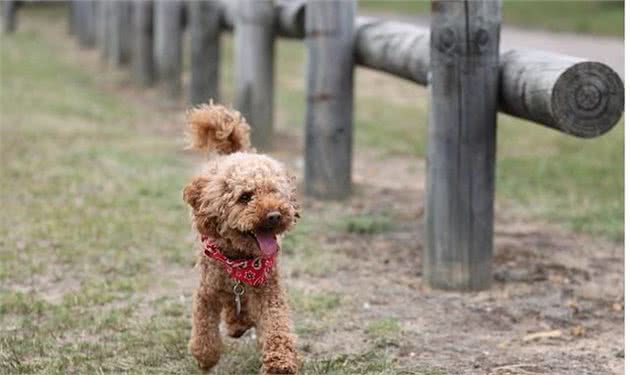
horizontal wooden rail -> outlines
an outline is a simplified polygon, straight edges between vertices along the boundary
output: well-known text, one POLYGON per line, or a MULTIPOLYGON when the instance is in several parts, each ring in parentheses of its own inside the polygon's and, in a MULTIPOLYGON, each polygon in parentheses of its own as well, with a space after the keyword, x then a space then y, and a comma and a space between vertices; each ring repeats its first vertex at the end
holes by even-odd
MULTIPOLYGON (((500 66, 499 111, 543 125, 577 137, 590 138, 606 133, 618 122, 623 112, 624 95, 623 82, 616 72, 604 64, 570 56, 534 50, 511 49, 500 54, 500 66)), ((383 20, 368 17, 356 17, 354 31, 354 58, 357 65, 381 71, 424 85, 429 84, 430 44, 430 29, 400 22, 383 20)), ((275 3, 275 33, 280 36, 300 39, 304 37, 304 0, 282 0, 275 3)), ((234 2, 223 1, 222 26, 229 30, 234 27, 234 2)))

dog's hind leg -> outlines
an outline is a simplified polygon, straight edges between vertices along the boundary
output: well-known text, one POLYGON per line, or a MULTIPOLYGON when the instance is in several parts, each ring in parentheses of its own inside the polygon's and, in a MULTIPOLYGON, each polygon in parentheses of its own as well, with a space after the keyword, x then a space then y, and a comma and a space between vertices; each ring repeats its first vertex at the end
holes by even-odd
POLYGON ((227 334, 231 337, 236 338, 240 337, 249 329, 255 325, 251 318, 248 309, 247 299, 244 295, 241 310, 237 316, 235 304, 227 304, 224 308, 222 315, 226 324, 227 334))
POLYGON ((191 353, 196 359, 200 368, 204 370, 210 369, 219 361, 223 347, 219 332, 219 328, 221 309, 220 300, 200 287, 195 293, 193 297, 192 320, 192 328, 191 337, 189 343, 189 349, 191 353))

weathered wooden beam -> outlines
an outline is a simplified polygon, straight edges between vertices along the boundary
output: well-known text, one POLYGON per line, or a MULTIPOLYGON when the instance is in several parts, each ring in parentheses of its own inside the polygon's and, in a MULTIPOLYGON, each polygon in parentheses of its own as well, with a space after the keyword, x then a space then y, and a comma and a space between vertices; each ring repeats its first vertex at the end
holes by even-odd
POLYGON ((248 120, 252 128, 252 144, 261 149, 269 149, 272 145, 273 136, 274 58, 274 10, 272 0, 239 0, 236 10, 235 29, 235 55, 236 107, 248 120))
POLYGON ((154 43, 153 22, 153 2, 145 0, 135 0, 133 3, 133 11, 132 36, 133 40, 132 57, 132 73, 135 81, 143 86, 149 86, 153 84, 155 80, 155 73, 153 43, 154 43))
POLYGON ((191 46, 191 77, 189 101, 192 105, 207 103, 209 99, 213 98, 218 101, 219 97, 219 77, 220 55, 220 29, 221 7, 218 2, 211 0, 203 0, 199 1, 194 1, 188 4, 188 18, 190 26, 191 46))
POLYGON ((106 26, 107 18, 106 14, 107 10, 107 0, 96 0, 95 3, 95 12, 94 18, 95 24, 95 44, 98 48, 102 50, 106 45, 107 41, 107 31, 106 26))
POLYGON ((616 125, 622 114, 624 106, 624 85, 618 74, 604 64, 574 57, 538 51, 512 50, 501 55, 501 70, 500 107, 503 112, 538 123, 574 136, 588 138, 596 137, 608 131, 616 125))
POLYGON ((67 16, 68 14, 67 23, 67 30, 69 35, 75 35, 76 31, 76 6, 77 0, 69 0, 67 3, 67 16))
POLYGON ((410 80, 423 85, 427 85, 430 60, 430 31, 406 23, 391 21, 385 21, 373 18, 359 17, 356 22, 355 31, 354 57, 357 64, 368 68, 386 72, 399 77, 410 80))
POLYGON ((109 24, 107 28, 108 34, 108 56, 111 63, 116 66, 123 65, 129 63, 131 56, 131 25, 132 21, 131 12, 131 1, 121 0, 110 2, 108 18, 109 24))
POLYGON ((308 53, 307 68, 307 103, 306 126, 305 175, 305 189, 307 194, 324 199, 341 199, 347 197, 351 191, 353 107, 353 24, 356 6, 356 1, 344 0, 318 1, 308 1, 306 8, 306 44, 308 53))
MULTIPOLYGON (((611 129, 619 120, 623 111, 623 82, 617 73, 603 64, 573 57, 539 51, 514 49, 506 51, 500 57, 501 62, 499 100, 499 110, 578 137, 595 137, 611 129)), ((367 17, 357 17, 355 21, 355 36, 354 53, 355 63, 364 67, 381 71, 424 85, 428 84, 430 30, 401 22, 383 20, 367 17)), ((283 0, 276 3, 275 14, 275 30, 278 35, 294 38, 303 38, 303 10, 306 0, 283 0)), ((231 6, 223 2, 225 9, 223 16, 223 25, 229 29, 233 23, 231 6)))
POLYGON ((16 1, 4 0, 2 3, 1 12, 2 10, 2 31, 6 34, 15 32, 17 20, 16 19, 16 14, 17 6, 16 1))
POLYGON ((96 30, 95 26, 96 6, 94 0, 84 0, 79 2, 76 4, 77 16, 77 33, 80 46, 84 48, 91 48, 95 46, 96 42, 96 30))
POLYGON ((181 19, 182 9, 182 2, 178 0, 159 0, 154 3, 154 53, 158 79, 163 82, 168 94, 171 98, 178 98, 181 94, 182 51, 182 35, 183 33, 181 19))
POLYGON ((499 81, 499 36, 501 20, 500 0, 473 1, 467 0, 457 2, 437 0, 432 3, 431 24, 431 63, 430 108, 428 136, 425 211, 426 244, 423 254, 423 277, 430 286, 443 289, 466 290, 488 289, 492 280, 493 216, 496 124, 499 81))

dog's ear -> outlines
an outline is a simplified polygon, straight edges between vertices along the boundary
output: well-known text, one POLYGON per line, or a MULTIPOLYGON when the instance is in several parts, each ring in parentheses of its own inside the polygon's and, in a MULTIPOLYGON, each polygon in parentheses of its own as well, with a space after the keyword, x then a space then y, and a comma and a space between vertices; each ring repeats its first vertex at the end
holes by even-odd
POLYGON ((204 189, 207 185, 209 181, 206 177, 196 177, 183 189, 183 199, 195 210, 199 210, 201 203, 201 199, 204 189))

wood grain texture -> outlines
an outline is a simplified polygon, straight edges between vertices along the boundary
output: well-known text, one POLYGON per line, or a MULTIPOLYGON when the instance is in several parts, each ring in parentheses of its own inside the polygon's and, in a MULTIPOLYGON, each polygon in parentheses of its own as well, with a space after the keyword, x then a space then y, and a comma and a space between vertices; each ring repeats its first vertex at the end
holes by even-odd
POLYGON ((6 34, 15 32, 17 23, 16 1, 3 0, 1 5, 2 17, 2 32, 6 34))
POLYGON ((69 35, 75 35, 76 31, 76 15, 77 11, 76 10, 76 0, 68 0, 67 3, 67 16, 68 14, 67 23, 67 31, 69 35))
POLYGON ((359 17, 355 29, 355 46, 354 50, 355 62, 359 65, 392 74, 399 77, 408 79, 423 85, 427 85, 427 74, 429 70, 429 50, 430 32, 419 33, 414 25, 399 22, 385 21, 371 18, 359 17))
POLYGON ((430 107, 427 154, 427 169, 425 213, 426 244, 423 259, 424 280, 433 288, 461 290, 476 290, 489 288, 492 280, 493 214, 496 126, 499 70, 500 0, 472 1, 465 0, 460 2, 436 1, 432 2, 431 68, 430 107))
POLYGON ((577 137, 592 138, 605 133, 617 124, 623 112, 624 104, 624 89, 622 80, 611 68, 603 64, 574 57, 538 51, 527 51, 513 50, 502 54, 501 62, 502 70, 500 105, 503 112, 532 121, 577 137))
POLYGON ((95 43, 96 47, 102 50, 107 42, 106 16, 106 12, 107 6, 105 0, 96 0, 94 13, 95 43))
POLYGON ((264 150, 271 149, 273 139, 274 53, 274 11, 273 2, 268 0, 239 0, 236 10, 235 35, 235 57, 236 107, 247 119, 252 129, 252 142, 255 147, 264 150))
POLYGON ((132 21, 131 14, 131 1, 111 1, 109 7, 107 31, 108 35, 108 42, 107 55, 111 65, 118 66, 126 64, 130 61, 131 53, 131 25, 132 21))
POLYGON ((188 2, 188 17, 190 24, 191 48, 191 75, 189 103, 195 105, 208 102, 212 98, 218 101, 219 95, 220 38, 220 30, 221 6, 217 1, 208 0, 188 2))
POLYGON ((96 6, 94 0, 85 0, 79 2, 76 4, 77 18, 77 34, 80 46, 84 48, 91 48, 95 46, 96 42, 96 30, 95 26, 96 6))
POLYGON ((181 21, 182 7, 182 2, 178 0, 156 0, 154 4, 154 55, 158 78, 165 88, 168 96, 174 99, 180 97, 182 88, 181 82, 182 62, 182 25, 181 21))
MULTIPOLYGON (((500 73, 499 110, 578 137, 594 137, 605 133, 617 124, 623 111, 623 83, 620 77, 606 65, 573 57, 539 51, 514 49, 506 51, 500 56, 501 68, 500 73)), ((424 85, 428 84, 430 30, 410 24, 367 17, 357 17, 355 21, 354 59, 357 65, 385 72, 424 85)), ((281 0, 275 4, 275 32, 282 37, 302 38, 304 34, 303 10, 306 5, 306 0, 281 0)), ((233 5, 223 0, 225 10, 222 24, 229 29, 233 23, 233 5)))
POLYGON ((307 79, 306 146, 305 155, 305 188, 308 195, 326 199, 341 199, 347 197, 351 191, 353 106, 353 24, 356 5, 355 1, 335 0, 333 1, 313 1, 307 3, 306 13, 307 79))
POLYGON ((132 51, 132 73, 135 81, 142 86, 149 86, 153 84, 155 80, 155 71, 153 45, 154 41, 153 24, 153 2, 145 0, 134 0, 132 4, 133 8, 132 39, 133 46, 132 51))

